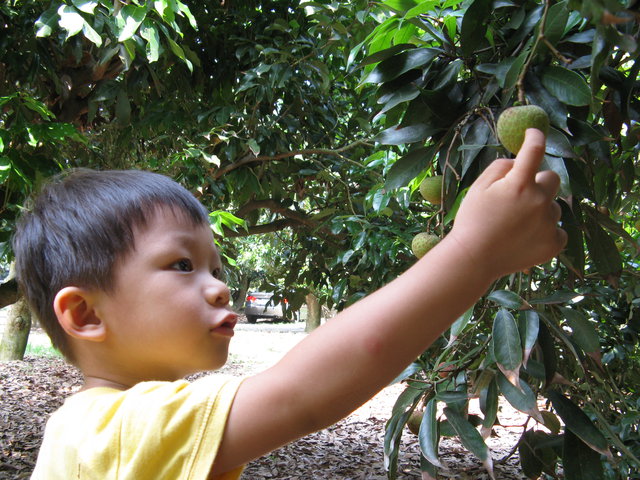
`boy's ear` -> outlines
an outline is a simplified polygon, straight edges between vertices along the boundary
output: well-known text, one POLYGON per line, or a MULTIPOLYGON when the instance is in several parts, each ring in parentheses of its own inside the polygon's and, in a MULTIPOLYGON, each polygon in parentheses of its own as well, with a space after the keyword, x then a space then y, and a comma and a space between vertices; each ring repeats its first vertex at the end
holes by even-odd
POLYGON ((59 323, 66 333, 75 338, 85 340, 98 342, 103 341, 106 335, 106 330, 104 322, 98 317, 93 305, 93 297, 90 292, 82 288, 73 286, 69 286, 62 289, 58 292, 54 300, 54 309, 59 323))

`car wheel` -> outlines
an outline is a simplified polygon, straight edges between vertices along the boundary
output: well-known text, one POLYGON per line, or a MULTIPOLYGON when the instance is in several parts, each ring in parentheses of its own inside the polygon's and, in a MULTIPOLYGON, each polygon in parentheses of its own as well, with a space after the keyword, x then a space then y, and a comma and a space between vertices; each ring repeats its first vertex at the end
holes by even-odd
POLYGON ((248 323, 252 324, 257 322, 258 317, 254 315, 248 315, 246 316, 248 323))

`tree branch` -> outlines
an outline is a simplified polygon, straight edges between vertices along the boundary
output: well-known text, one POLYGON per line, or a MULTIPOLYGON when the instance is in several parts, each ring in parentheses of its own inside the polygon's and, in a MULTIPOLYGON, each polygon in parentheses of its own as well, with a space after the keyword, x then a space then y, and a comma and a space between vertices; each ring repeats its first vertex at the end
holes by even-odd
MULTIPOLYGON (((337 149, 305 149, 292 151, 270 156, 258 156, 251 154, 247 154, 235 162, 220 168, 213 173, 213 178, 218 179, 228 173, 249 163, 262 162, 279 161, 299 155, 327 155, 340 156, 344 152, 366 143, 364 140, 358 140, 337 149)), ((352 162, 361 167, 357 162, 352 162)))
POLYGON ((286 228, 290 228, 297 229, 303 227, 303 224, 293 219, 282 219, 266 224, 252 226, 238 231, 234 231, 223 225, 224 236, 230 238, 245 237, 253 235, 269 233, 280 231, 286 228))
POLYGON ((0 284, 0 308, 3 308, 16 302, 19 298, 19 294, 16 280, 12 279, 0 284))

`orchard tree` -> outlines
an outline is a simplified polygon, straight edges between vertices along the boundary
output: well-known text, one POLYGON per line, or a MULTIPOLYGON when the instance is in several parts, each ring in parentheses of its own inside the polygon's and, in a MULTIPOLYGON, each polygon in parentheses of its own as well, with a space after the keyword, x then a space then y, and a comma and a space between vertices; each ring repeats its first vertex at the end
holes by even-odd
POLYGON ((536 104, 548 112, 551 122, 544 163, 561 177, 562 224, 570 239, 559 259, 495 282, 490 291, 400 377, 408 386, 397 402, 387 426, 385 449, 390 478, 395 478, 401 434, 414 409, 422 413, 420 439, 423 478, 435 478, 440 462, 437 446, 442 435, 456 435, 493 476, 492 458, 484 440, 499 421, 498 399, 501 395, 514 407, 528 415, 518 447, 523 473, 529 478, 556 474, 561 463, 565 479, 626 478, 640 467, 640 437, 638 433, 640 301, 638 278, 638 186, 640 125, 638 15, 633 2, 603 1, 445 1, 385 0, 374 6, 368 20, 376 25, 361 46, 366 56, 358 62, 362 86, 375 85, 378 107, 373 118, 385 129, 374 138, 396 156, 378 195, 390 198, 415 191, 425 175, 441 178, 443 203, 431 206, 420 223, 423 230, 445 237, 467 188, 490 161, 507 154, 496 138, 496 119, 505 108, 517 104, 536 104), (482 415, 469 415, 469 399, 478 396, 482 415), (537 401, 540 396, 549 400, 543 409, 537 401), (437 405, 444 406, 444 415, 438 415, 437 405))
POLYGON ((395 477, 400 434, 413 409, 424 413, 420 434, 423 478, 436 477, 440 435, 455 435, 493 472, 484 437, 496 421, 499 395, 530 416, 518 447, 523 471, 530 479, 563 467, 565 478, 622 478, 639 465, 637 372, 640 365, 638 292, 638 15, 632 0, 451 0, 321 1, 307 2, 266 1, 222 2, 55 0, 50 3, 16 0, 0 5, 0 103, 0 180, 6 202, 0 216, 7 241, 17 212, 42 179, 68 167, 145 168, 173 176, 194 192, 208 209, 232 278, 241 278, 238 237, 277 232, 287 241, 285 286, 301 286, 297 302, 302 302, 305 287, 325 293, 324 301, 341 308, 388 282, 412 263, 411 238, 422 230, 445 236, 467 188, 490 161, 505 154, 494 134, 497 116, 516 102, 541 105, 552 117, 545 163, 562 177, 560 199, 570 244, 557 260, 496 282, 490 292, 399 378, 408 385, 389 418, 385 445, 390 478, 395 477), (417 188, 426 176, 441 176, 443 204, 423 202, 417 188), (482 416, 466 415, 470 396, 480 397, 482 416), (539 410, 537 396, 548 398, 550 407, 539 410), (444 416, 436 416, 438 404, 446 407, 444 416))

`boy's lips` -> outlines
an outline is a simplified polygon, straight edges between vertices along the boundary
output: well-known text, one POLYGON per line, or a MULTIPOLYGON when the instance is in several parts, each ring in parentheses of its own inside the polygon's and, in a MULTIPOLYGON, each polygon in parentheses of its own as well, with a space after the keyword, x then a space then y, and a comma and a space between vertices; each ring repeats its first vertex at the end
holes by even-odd
POLYGON ((229 313, 216 323, 216 325, 210 329, 210 332, 220 335, 228 336, 230 337, 234 335, 234 329, 237 323, 238 315, 234 313, 229 313))

